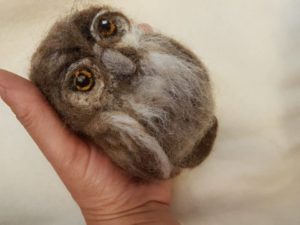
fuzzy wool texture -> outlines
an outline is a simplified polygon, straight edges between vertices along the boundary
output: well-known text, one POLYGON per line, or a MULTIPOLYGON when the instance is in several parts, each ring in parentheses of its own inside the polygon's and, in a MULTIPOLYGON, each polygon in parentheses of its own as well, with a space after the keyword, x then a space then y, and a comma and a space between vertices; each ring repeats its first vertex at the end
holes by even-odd
POLYGON ((190 168, 199 165, 209 154, 212 149, 217 131, 217 120, 214 114, 214 102, 208 73, 201 61, 189 50, 175 40, 156 32, 147 33, 140 29, 135 22, 116 9, 104 6, 99 6, 77 11, 58 21, 50 30, 32 57, 30 73, 30 78, 46 97, 67 125, 76 132, 86 136, 103 150, 116 164, 122 168, 131 176, 147 181, 169 178, 179 174, 182 168, 190 168), (90 71, 94 83, 90 91, 77 91, 73 84, 75 78, 74 73, 83 68, 90 71), (111 18, 117 28, 117 32, 113 35, 106 37, 101 36, 99 25, 102 18, 111 18))
MULTIPOLYGON (((296 225, 300 224, 299 210, 300 206, 300 162, 299 146, 300 120, 299 116, 300 80, 299 74, 300 40, 299 0, 259 0, 247 1, 189 0, 185 1, 161 0, 109 0, 104 2, 114 5, 138 21, 145 22, 162 32, 170 35, 186 45, 199 55, 208 66, 216 100, 216 111, 220 124, 217 141, 213 151, 203 164, 190 171, 186 171, 176 178, 173 207, 174 215, 185 225, 296 225)), ((0 225, 31 225, 35 224, 56 225, 84 225, 80 211, 51 167, 23 128, 5 104, 0 102, 0 225)), ((79 9, 82 3, 99 3, 99 1, 83 0, 78 1, 68 0, 39 1, 35 0, 0 0, 0 67, 28 77, 30 59, 37 46, 55 21, 70 12, 72 8, 79 9)), ((151 116, 150 112, 145 110, 143 114, 151 116)))

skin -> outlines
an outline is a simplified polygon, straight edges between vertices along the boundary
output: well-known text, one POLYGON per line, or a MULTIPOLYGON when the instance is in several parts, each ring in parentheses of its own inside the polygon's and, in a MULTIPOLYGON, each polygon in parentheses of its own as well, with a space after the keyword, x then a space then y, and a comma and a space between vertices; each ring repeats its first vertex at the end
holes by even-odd
MULTIPOLYGON (((58 116, 39 91, 31 82, 17 75, 7 71, 0 70, 0 95, 3 101, 8 105, 39 147, 71 194, 73 198, 80 208, 85 219, 88 225, 98 225, 103 224, 107 225, 120 224, 124 225, 139 224, 152 225, 156 224, 175 225, 179 224, 170 212, 172 180, 168 180, 150 183, 138 183, 124 174, 122 170, 113 164, 111 160, 92 144, 85 140, 81 139, 65 127, 58 116), (57 146, 64 146, 58 149, 57 146)), ((151 33, 152 29, 148 24, 141 24, 140 27, 146 31, 151 33)))
POLYGON ((56 114, 35 86, 27 80, 7 71, 0 70, 0 95, 3 101, 8 105, 39 147, 45 156, 51 164, 80 208, 85 219, 88 225, 108 224, 121 224, 125 225, 141 223, 146 224, 178 224, 171 214, 170 210, 172 182, 170 180, 157 182, 149 184, 138 183, 128 177, 117 167, 111 162, 109 158, 99 152, 94 145, 78 137, 65 127, 56 114), (56 146, 64 146, 59 148, 56 146))

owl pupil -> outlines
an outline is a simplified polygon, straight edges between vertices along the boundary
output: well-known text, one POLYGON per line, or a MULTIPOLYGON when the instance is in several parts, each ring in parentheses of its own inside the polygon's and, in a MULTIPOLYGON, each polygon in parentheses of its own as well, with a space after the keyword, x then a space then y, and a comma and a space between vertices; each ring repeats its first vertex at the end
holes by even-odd
POLYGON ((82 74, 81 73, 78 77, 77 75, 76 82, 76 86, 82 87, 82 88, 90 85, 90 78, 82 74))
POLYGON ((109 20, 104 19, 102 20, 101 21, 101 28, 103 31, 108 32, 111 30, 111 24, 109 20))
POLYGON ((117 31, 117 27, 115 23, 113 21, 106 19, 101 19, 99 23, 99 29, 98 27, 101 36, 106 38, 107 37, 115 35, 117 31))

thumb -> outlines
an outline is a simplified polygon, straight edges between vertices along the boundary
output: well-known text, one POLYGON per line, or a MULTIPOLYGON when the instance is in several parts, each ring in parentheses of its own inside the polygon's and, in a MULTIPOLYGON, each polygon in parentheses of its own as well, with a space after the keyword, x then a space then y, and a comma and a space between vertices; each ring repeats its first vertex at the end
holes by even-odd
POLYGON ((78 138, 71 132, 67 128, 60 120, 55 112, 45 100, 39 91, 31 82, 12 73, 6 71, 0 70, 0 95, 4 102, 8 105, 39 147, 56 170, 60 170, 64 166, 74 161, 74 157, 83 159, 87 152, 84 152, 83 149, 88 149, 81 147, 86 144, 78 138))

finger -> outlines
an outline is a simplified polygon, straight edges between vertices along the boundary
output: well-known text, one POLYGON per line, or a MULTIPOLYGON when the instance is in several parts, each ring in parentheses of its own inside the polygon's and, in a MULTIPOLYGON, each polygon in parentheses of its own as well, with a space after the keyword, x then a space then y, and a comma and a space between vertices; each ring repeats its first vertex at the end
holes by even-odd
POLYGON ((148 33, 152 33, 153 32, 153 28, 148 24, 144 23, 140 24, 137 26, 145 32, 148 33))
POLYGON ((6 71, 0 70, 0 93, 1 97, 9 106, 16 115, 16 116, 26 129, 55 169, 59 169, 64 166, 69 162, 70 162, 76 157, 80 158, 79 154, 87 154, 81 150, 85 148, 80 148, 84 143, 68 130, 64 124, 60 120, 54 111, 45 100, 36 87, 29 81, 16 75, 6 71))

